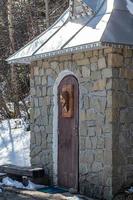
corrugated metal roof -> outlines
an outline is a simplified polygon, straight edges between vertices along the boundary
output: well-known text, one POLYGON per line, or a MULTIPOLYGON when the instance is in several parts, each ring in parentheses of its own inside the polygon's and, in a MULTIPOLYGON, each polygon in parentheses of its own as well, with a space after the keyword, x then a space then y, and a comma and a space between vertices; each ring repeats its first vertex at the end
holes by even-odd
POLYGON ((61 16, 57 22, 46 31, 29 43, 24 47, 6 60, 10 63, 28 63, 34 60, 40 59, 52 56, 64 54, 72 52, 81 51, 86 49, 103 47, 101 46, 107 43, 124 45, 133 47, 133 16, 128 8, 129 1, 133 5, 132 0, 84 0, 87 5, 95 11, 95 15, 89 14, 84 14, 84 15, 72 18, 69 16, 70 12, 69 9, 61 16))

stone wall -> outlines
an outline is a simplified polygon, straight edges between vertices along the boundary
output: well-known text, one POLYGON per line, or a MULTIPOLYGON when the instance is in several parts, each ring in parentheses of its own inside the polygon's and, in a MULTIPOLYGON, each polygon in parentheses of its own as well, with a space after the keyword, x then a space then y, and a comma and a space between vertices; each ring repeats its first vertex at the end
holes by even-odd
POLYGON ((126 50, 117 49, 110 55, 109 68, 110 66, 113 70, 112 89, 112 110, 113 138, 113 144, 112 148, 113 152, 113 190, 114 194, 122 185, 130 185, 133 181, 133 125, 133 51, 131 50, 126 50))
POLYGON ((31 129, 31 161, 33 166, 43 166, 51 178, 53 178, 53 158, 52 154, 53 138, 53 86, 60 72, 67 69, 73 72, 78 79, 80 90, 80 108, 79 131, 79 180, 80 192, 93 197, 106 197, 110 199, 112 195, 112 186, 116 186, 116 182, 119 182, 118 186, 120 186, 124 179, 129 176, 130 168, 132 160, 131 138, 129 139, 127 135, 130 129, 130 137, 131 137, 132 127, 131 119, 133 111, 130 107, 132 106, 132 95, 131 93, 133 88, 132 79, 130 72, 133 59, 132 51, 121 50, 119 49, 108 48, 104 49, 79 53, 72 55, 62 56, 46 60, 34 62, 31 67, 31 94, 32 98, 31 129), (126 91, 127 100, 126 102, 124 95, 126 91), (129 152, 125 157, 125 150, 129 152), (128 139, 130 144, 126 144, 128 139), (122 149, 124 143, 124 151, 122 149), (123 157, 121 159, 121 153, 123 157))

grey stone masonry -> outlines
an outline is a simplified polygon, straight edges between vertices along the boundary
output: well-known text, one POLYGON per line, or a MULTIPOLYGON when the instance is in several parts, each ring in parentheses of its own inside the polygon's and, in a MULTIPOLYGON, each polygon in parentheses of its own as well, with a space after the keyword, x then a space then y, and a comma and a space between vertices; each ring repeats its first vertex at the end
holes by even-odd
POLYGON ((31 161, 33 166, 43 166, 53 182, 53 105, 53 90, 54 84, 59 74, 64 70, 69 70, 75 74, 79 82, 80 94, 79 136, 79 183, 80 193, 93 197, 105 198, 109 200, 113 197, 112 196, 123 184, 127 184, 133 182, 133 128, 133 51, 126 49, 117 49, 112 47, 108 48, 57 57, 46 60, 37 61, 32 63, 31 70, 31 104, 32 108, 31 115, 31 161))

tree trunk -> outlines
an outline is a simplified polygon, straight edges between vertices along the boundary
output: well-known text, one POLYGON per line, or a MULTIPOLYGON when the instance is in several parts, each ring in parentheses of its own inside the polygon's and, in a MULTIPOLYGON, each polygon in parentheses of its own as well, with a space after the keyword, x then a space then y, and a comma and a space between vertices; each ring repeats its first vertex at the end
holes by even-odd
MULTIPOLYGON (((13 13, 12 11, 14 0, 9 0, 7 1, 7 5, 8 21, 8 29, 9 33, 10 45, 10 54, 13 54, 15 51, 15 47, 14 32, 15 32, 13 22, 13 13)), ((18 87, 17 74, 16 67, 13 63, 11 66, 11 78, 12 88, 14 95, 14 107, 16 115, 17 116, 15 117, 20 116, 19 106, 18 91, 18 87)))
POLYGON ((48 6, 49 1, 47 0, 45 0, 45 4, 46 14, 46 27, 48 28, 50 24, 49 21, 49 4, 48 6))

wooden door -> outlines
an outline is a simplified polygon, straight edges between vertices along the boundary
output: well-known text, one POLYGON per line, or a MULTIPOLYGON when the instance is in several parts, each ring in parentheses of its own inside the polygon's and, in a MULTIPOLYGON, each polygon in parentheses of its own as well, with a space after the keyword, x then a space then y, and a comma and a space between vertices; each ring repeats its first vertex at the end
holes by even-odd
POLYGON ((79 138, 78 134, 79 132, 79 91, 78 82, 77 80, 74 76, 70 75, 64 78, 61 82, 58 88, 58 107, 59 111, 58 120, 58 185, 62 187, 69 188, 73 188, 77 190, 78 190, 78 174, 79 152, 79 138))

